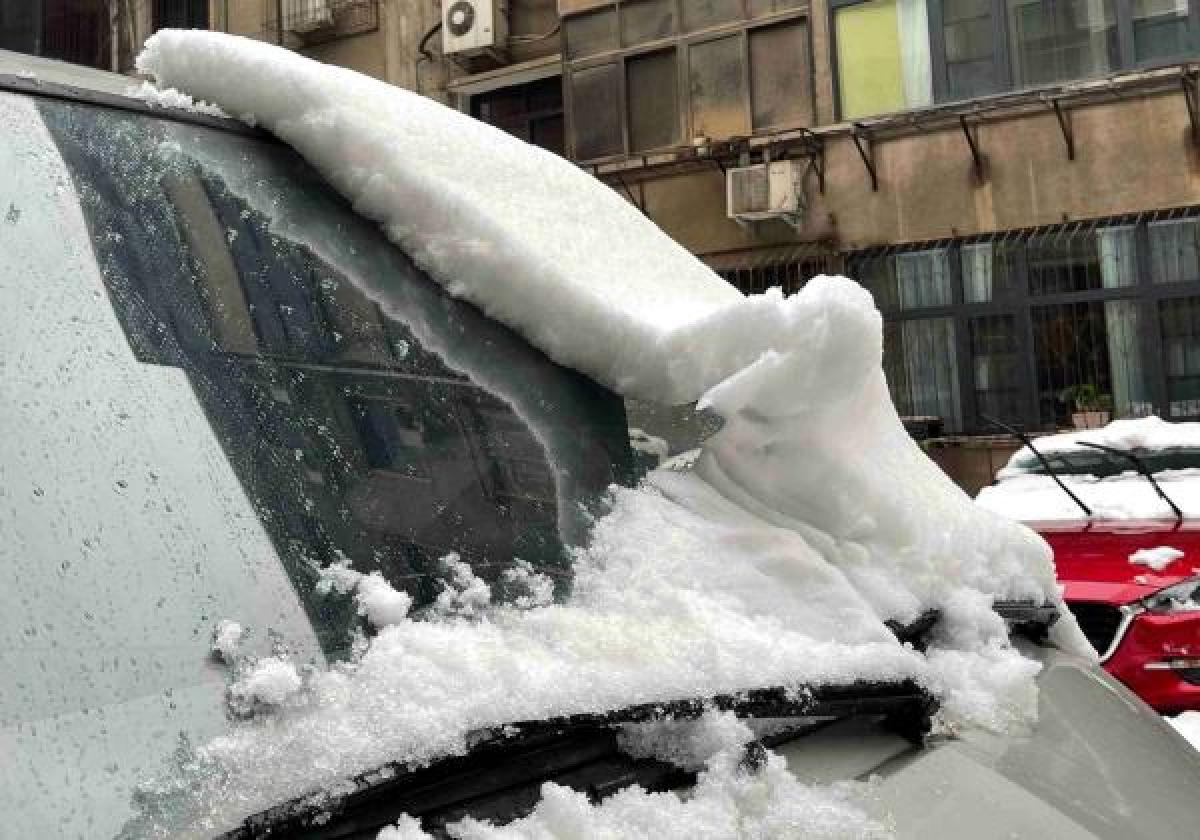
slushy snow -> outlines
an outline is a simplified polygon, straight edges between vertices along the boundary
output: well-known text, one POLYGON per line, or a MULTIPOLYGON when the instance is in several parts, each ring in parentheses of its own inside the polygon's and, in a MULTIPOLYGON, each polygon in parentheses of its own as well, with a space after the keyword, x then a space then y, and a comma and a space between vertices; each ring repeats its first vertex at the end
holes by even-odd
MULTIPOLYGON (((1141 475, 1133 471, 1102 478, 1086 475, 1060 475, 1061 480, 1092 510, 1094 520, 1174 520, 1176 515, 1141 475)), ((1047 475, 1025 474, 1007 478, 980 490, 976 501, 981 506, 1018 522, 1082 521, 1088 518, 1047 475)), ((1155 474, 1155 479, 1188 519, 1200 517, 1200 469, 1163 470, 1155 474)))
MULTIPOLYGON (((514 581, 526 584, 525 601, 501 599, 458 558, 446 558, 442 598, 421 616, 379 576, 359 574, 350 560, 327 569, 325 589, 352 594, 376 634, 352 662, 291 680, 273 659, 250 668, 239 689, 269 711, 195 751, 175 778, 155 783, 153 791, 191 809, 197 836, 206 836, 253 812, 395 760, 419 764, 466 750, 468 732, 505 723, 767 686, 915 679, 941 698, 943 722, 1008 730, 1033 720, 1037 666, 1010 646, 1004 624, 989 607, 995 598, 1060 603, 1048 546, 1029 530, 977 507, 910 441, 891 403, 881 367, 882 323, 867 291, 845 278, 817 277, 789 299, 776 290, 745 299, 610 190, 565 161, 410 92, 255 41, 212 33, 165 31, 150 38, 138 66, 159 82, 253 119, 294 147, 445 288, 520 332, 546 354, 625 394, 676 404, 697 399, 725 422, 695 459, 656 471, 638 488, 616 488, 574 560, 572 593, 564 603, 550 603, 551 586, 518 564, 514 581), (944 613, 926 655, 898 643, 883 622, 911 620, 932 607, 944 613)), ((711 825, 709 836, 843 836, 877 831, 837 790, 801 786, 773 755, 759 774, 741 774, 729 750, 714 754, 690 799, 627 790, 598 806, 552 785, 534 815, 504 830, 464 823, 462 837, 683 835, 680 826, 711 825)), ((1066 609, 1051 636, 1067 650, 1091 653, 1066 609)), ((351 278, 386 310, 395 305, 384 278, 351 278)), ((394 829, 417 837, 411 821, 394 829)))
MULTIPOLYGON (((1117 419, 1101 428, 1068 432, 1038 437, 1034 442, 1037 449, 1044 455, 1072 451, 1087 451, 1078 442, 1085 441, 1124 450, 1133 450, 1135 454, 1144 451, 1191 448, 1200 449, 1200 422, 1169 422, 1155 415, 1141 418, 1117 419)), ((1034 455, 1027 447, 1022 447, 1011 458, 998 477, 1004 477, 1018 464, 1027 460, 1034 455)))
POLYGON ((1160 546, 1151 548, 1141 549, 1134 552, 1129 556, 1129 561, 1133 564, 1146 566, 1157 572, 1161 572, 1175 560, 1184 556, 1184 551, 1168 546, 1160 546))

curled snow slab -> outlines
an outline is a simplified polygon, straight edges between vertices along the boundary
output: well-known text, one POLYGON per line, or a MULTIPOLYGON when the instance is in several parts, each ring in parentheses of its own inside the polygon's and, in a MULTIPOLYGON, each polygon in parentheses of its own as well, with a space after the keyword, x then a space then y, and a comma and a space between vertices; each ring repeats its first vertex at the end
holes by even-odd
POLYGON ((1184 551, 1168 546, 1160 546, 1152 548, 1141 549, 1132 553, 1129 557, 1129 561, 1134 564, 1147 566, 1156 572, 1161 572, 1175 560, 1184 556, 1184 551))

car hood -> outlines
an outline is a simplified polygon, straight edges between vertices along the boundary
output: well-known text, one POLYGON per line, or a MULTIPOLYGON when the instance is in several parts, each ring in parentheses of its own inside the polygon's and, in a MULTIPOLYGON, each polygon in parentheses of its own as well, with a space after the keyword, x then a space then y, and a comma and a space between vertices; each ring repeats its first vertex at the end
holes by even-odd
POLYGON ((898 737, 850 720, 821 734, 802 738, 780 748, 791 771, 803 780, 822 783, 839 778, 872 778, 867 807, 902 838, 970 838, 1055 837, 1061 840, 1153 838, 1195 836, 1195 791, 1200 789, 1200 755, 1156 714, 1101 669, 1049 648, 1028 651, 1045 666, 1039 677, 1039 719, 1030 732, 1002 737, 977 730, 960 731, 952 738, 934 738, 925 749, 908 746, 898 737))
POLYGON ((1111 522, 1073 522, 1029 523, 1053 548, 1058 579, 1065 587, 1066 600, 1105 602, 1117 604, 1130 603, 1200 573, 1200 521, 1187 521, 1179 524, 1161 521, 1115 521, 1111 522), (1159 571, 1131 561, 1129 557, 1139 550, 1170 546, 1183 552, 1183 556, 1172 561, 1159 571))

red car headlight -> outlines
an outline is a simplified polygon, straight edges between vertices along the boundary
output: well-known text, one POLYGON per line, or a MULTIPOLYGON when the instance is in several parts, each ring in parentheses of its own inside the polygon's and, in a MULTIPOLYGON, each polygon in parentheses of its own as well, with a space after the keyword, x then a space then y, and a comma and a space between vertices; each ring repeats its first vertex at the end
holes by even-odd
POLYGON ((1200 578, 1192 578, 1165 588, 1147 597, 1141 601, 1141 605, 1148 611, 1161 614, 1171 614, 1185 612, 1200 612, 1200 578))

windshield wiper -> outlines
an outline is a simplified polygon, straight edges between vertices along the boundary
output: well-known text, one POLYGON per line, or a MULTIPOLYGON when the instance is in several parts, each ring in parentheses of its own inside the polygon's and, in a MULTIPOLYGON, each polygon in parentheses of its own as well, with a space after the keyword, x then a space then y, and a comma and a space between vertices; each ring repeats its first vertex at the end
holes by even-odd
POLYGON ((1145 464, 1141 458, 1128 451, 1115 447, 1081 440, 1076 442, 1081 446, 1087 447, 1119 457, 1124 458, 1134 465, 1135 469, 1151 484, 1158 496, 1167 503, 1175 515, 1177 522, 1183 522, 1184 514, 1174 501, 1166 494, 1145 464))
POLYGON ((1090 508, 1081 501, 1064 483, 1047 460, 1033 444, 1027 434, 1020 430, 988 415, 981 414, 980 417, 985 421, 1007 432, 1015 437, 1034 454, 1046 472, 1066 495, 1076 504, 1086 517, 1091 518, 1093 514, 1090 508))
POLYGON ((773 687, 707 697, 641 704, 601 713, 586 713, 495 727, 472 734, 467 753, 415 767, 401 762, 391 763, 335 786, 337 793, 317 793, 287 802, 245 819, 240 827, 222 836, 226 840, 272 837, 305 838, 309 840, 370 837, 405 813, 421 820, 424 830, 443 837, 445 826, 466 816, 503 823, 528 815, 540 799, 541 786, 549 780, 584 793, 596 801, 634 784, 654 793, 694 786, 697 774, 657 759, 635 759, 621 752, 617 738, 621 724, 697 718, 715 708, 747 719, 793 719, 797 724, 775 738, 765 737, 747 746, 747 761, 772 742, 785 741, 839 720, 862 715, 881 717, 883 725, 919 744, 929 730, 938 702, 913 680, 793 688, 773 687))

